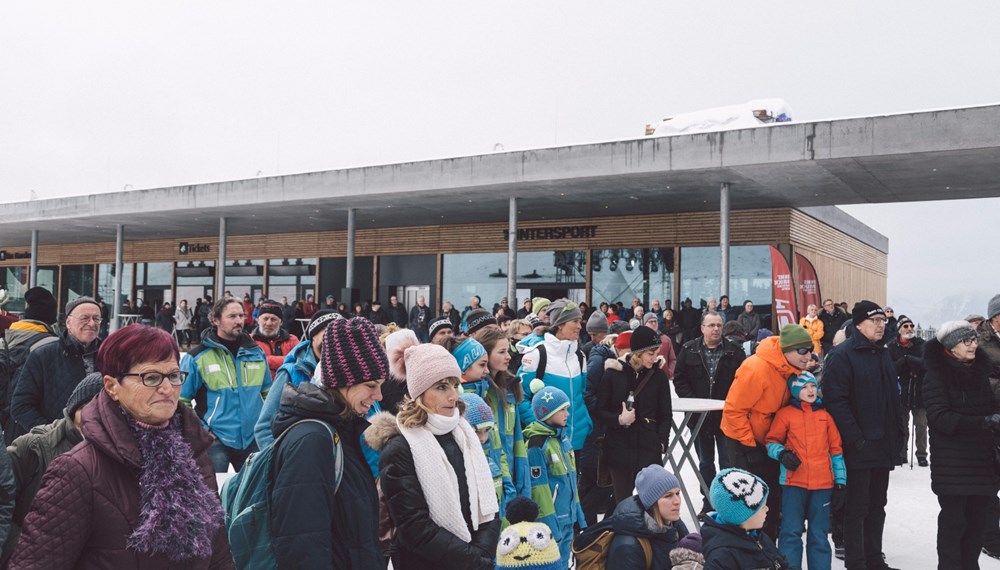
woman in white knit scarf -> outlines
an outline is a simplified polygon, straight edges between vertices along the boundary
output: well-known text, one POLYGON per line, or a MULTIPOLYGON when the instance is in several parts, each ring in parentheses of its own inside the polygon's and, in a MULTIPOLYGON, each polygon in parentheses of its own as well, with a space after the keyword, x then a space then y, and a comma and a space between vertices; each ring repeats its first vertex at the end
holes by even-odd
POLYGON ((487 570, 494 567, 495 546, 500 530, 499 510, 491 472, 475 432, 464 418, 457 362, 446 349, 437 345, 408 342, 391 350, 389 357, 392 376, 406 380, 409 397, 402 403, 396 417, 384 412, 371 418, 372 425, 364 435, 371 448, 380 450, 380 483, 395 530, 393 566, 396 570, 462 568, 487 570))

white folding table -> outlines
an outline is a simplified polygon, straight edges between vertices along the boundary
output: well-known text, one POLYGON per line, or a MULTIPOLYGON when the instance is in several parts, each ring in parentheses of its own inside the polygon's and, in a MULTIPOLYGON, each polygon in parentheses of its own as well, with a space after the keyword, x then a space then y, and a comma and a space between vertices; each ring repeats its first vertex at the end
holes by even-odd
POLYGON ((700 530, 700 523, 697 518, 698 512, 695 507, 690 494, 687 490, 681 472, 687 462, 691 465, 704 496, 708 497, 708 484, 703 479, 698 466, 698 461, 694 454, 694 446, 698 435, 709 412, 723 410, 724 400, 696 398, 674 398, 672 408, 675 414, 671 419, 675 436, 671 440, 666 451, 666 462, 664 466, 668 464, 678 479, 682 494, 691 514, 695 526, 700 530), (686 429, 692 416, 696 418, 693 430, 686 429), (676 420, 677 412, 683 412, 684 416, 679 426, 676 420), (678 445, 680 449, 679 462, 674 456, 673 451, 678 445))

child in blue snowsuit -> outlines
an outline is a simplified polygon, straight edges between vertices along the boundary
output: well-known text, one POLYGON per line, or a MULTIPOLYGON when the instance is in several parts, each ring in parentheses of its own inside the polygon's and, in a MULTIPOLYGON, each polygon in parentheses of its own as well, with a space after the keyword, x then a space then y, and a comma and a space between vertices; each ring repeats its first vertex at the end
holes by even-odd
POLYGON ((576 481, 576 467, 573 448, 566 429, 570 403, 568 396, 560 389, 542 384, 541 380, 536 379, 531 387, 534 394, 530 404, 536 421, 527 426, 523 431, 528 443, 528 457, 532 487, 532 498, 539 506, 538 521, 548 525, 558 543, 563 565, 569 566, 574 526, 586 527, 584 515, 579 502, 576 481))
POLYGON ((490 455, 492 447, 491 438, 495 432, 496 425, 491 408, 480 396, 472 393, 464 393, 459 395, 466 405, 464 416, 468 422, 476 432, 482 445, 493 480, 497 495, 498 503, 502 500, 504 491, 502 473, 500 467, 490 455))

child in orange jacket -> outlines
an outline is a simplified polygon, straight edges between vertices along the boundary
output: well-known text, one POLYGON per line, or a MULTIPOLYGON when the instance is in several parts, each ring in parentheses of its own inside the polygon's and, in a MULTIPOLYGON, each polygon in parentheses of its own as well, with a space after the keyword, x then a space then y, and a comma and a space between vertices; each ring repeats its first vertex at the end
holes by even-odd
POLYGON ((788 560, 792 568, 802 568, 802 536, 806 520, 808 524, 806 555, 809 570, 830 570, 832 562, 832 553, 827 536, 831 506, 835 509, 841 507, 846 499, 846 468, 842 455, 841 437, 832 417, 822 406, 815 377, 810 372, 803 372, 790 382, 791 399, 789 404, 778 411, 766 436, 768 455, 780 463, 780 480, 783 495, 782 500, 779 549, 788 560))

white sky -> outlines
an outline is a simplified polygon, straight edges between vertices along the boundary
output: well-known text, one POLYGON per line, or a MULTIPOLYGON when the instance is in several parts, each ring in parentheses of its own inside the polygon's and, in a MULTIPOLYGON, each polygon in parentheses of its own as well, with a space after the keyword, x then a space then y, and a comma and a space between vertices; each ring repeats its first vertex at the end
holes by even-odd
MULTIPOLYGON (((941 3, 890 0, 819 5, 797 2, 688 2, 640 1, 456 2, 180 1, 156 3, 91 1, 85 2, 18 2, 0 7, 0 201, 85 194, 484 153, 499 143, 507 150, 639 137, 645 124, 673 114, 766 97, 786 98, 797 120, 813 120, 1000 102, 996 24, 1000 10, 993 2, 941 3)), ((982 247, 992 232, 977 220, 1000 210, 1000 199, 980 203, 893 204, 846 209, 890 238, 890 299, 929 303, 972 286, 989 289, 1000 283, 998 264, 983 264, 982 247), (938 245, 944 234, 966 238, 938 245)))

